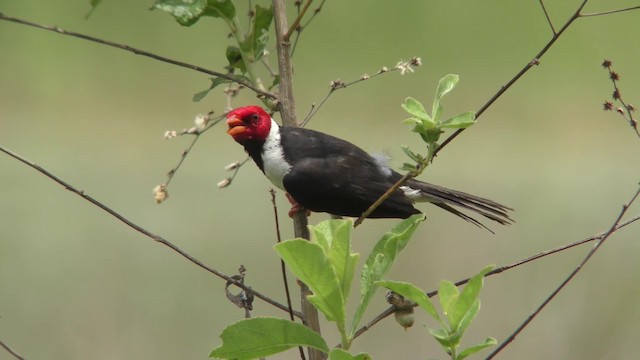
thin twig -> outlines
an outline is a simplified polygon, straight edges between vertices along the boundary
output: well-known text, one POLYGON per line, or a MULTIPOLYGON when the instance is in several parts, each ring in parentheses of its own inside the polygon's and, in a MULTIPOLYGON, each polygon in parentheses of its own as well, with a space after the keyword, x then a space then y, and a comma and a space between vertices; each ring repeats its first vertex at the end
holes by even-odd
MULTIPOLYGON (((562 27, 538 53, 534 58, 521 69, 513 78, 500 88, 497 93, 492 96, 476 113, 476 119, 478 119, 488 108, 532 67, 539 64, 541 59, 551 47, 569 27, 574 21, 580 17, 580 13, 588 1, 589 0, 583 0, 574 13, 562 27)), ((441 150, 461 133, 465 130, 463 129, 459 129, 449 136, 436 150, 435 155, 437 155, 441 150)))
POLYGON ((415 177, 414 172, 408 172, 399 180, 362 213, 354 223, 354 228, 361 224, 374 210, 390 197, 393 193, 406 184, 406 182, 415 177))
POLYGON ((0 347, 4 348, 7 352, 17 359, 20 360, 24 360, 26 359, 13 350, 7 345, 2 341, 0 339, 0 347))
POLYGON ((288 42, 289 42, 292 35, 297 29, 302 19, 306 13, 310 6, 313 1, 314 0, 307 0, 304 6, 297 16, 293 23, 291 25, 288 31, 283 37, 283 41, 288 42))
POLYGON ((612 82, 614 90, 612 96, 613 101, 619 102, 623 107, 615 109, 613 103, 609 101, 605 102, 604 107, 604 111, 614 111, 624 118, 634 130, 639 139, 640 137, 640 132, 638 128, 638 123, 633 114, 636 109, 631 104, 627 104, 624 100, 620 89, 618 85, 620 78, 620 74, 614 71, 612 67, 612 61, 608 60, 604 60, 602 65, 609 73, 609 78, 612 82))
POLYGON ((550 27, 554 35, 556 34, 556 31, 544 4, 543 0, 539 0, 539 1, 544 13, 550 27))
MULTIPOLYGON (((314 11, 310 18, 308 19, 306 23, 302 25, 297 27, 296 31, 296 36, 291 49, 291 56, 293 57, 294 54, 297 47, 298 42, 300 38, 300 35, 303 29, 306 29, 309 25, 320 12, 322 8, 326 1, 327 0, 322 0, 320 4, 314 11)), ((298 15, 300 12, 300 7, 298 1, 297 3, 298 11, 298 15)))
POLYGON ((359 79, 346 83, 339 80, 331 81, 330 88, 329 92, 325 96, 318 105, 312 104, 311 110, 302 122, 300 126, 303 127, 307 125, 308 123, 322 107, 325 103, 335 91, 347 88, 351 86, 387 73, 400 70, 401 69, 397 67, 389 69, 384 67, 373 75, 362 75, 359 79))
MULTIPOLYGON (((285 262, 281 258, 281 271, 286 295, 287 305, 289 308, 290 320, 295 322, 292 305, 290 292, 289 288, 285 262)), ((282 243, 281 234, 280 230, 276 199, 276 193, 274 189, 270 187, 269 191, 274 212, 274 220, 275 222, 277 243, 282 243)), ((302 346, 298 346, 300 356, 302 360, 306 360, 305 354, 302 346)))
POLYGON ((179 66, 210 75, 223 78, 240 84, 252 90, 261 96, 273 99, 277 99, 277 95, 259 88, 248 82, 243 79, 227 74, 208 69, 198 66, 180 61, 164 57, 144 50, 139 49, 123 44, 121 44, 80 33, 65 30, 58 27, 39 24, 6 15, 0 12, 0 20, 4 20, 55 32, 61 34, 83 39, 130 52, 164 62, 179 66))
MULTIPOLYGON (((532 67, 539 64, 539 60, 572 23, 580 16, 580 12, 586 4, 588 0, 584 0, 573 15, 564 25, 532 60, 522 69, 505 85, 484 104, 476 113, 476 120, 505 92, 532 67)), ((391 194, 406 183, 412 177, 411 173, 408 173, 400 179, 372 205, 364 212, 368 215, 363 214, 354 224, 354 227, 358 225, 383 202, 389 198, 391 194)), ((434 153, 434 157, 448 144, 466 129, 463 128, 456 131, 447 138, 441 145, 437 147, 434 153)))
MULTIPOLYGON (((552 249, 544 251, 504 266, 499 267, 486 274, 485 277, 496 275, 544 257, 558 253, 583 244, 602 239, 608 232, 604 232, 599 234, 552 249)), ((392 306, 383 311, 355 332, 354 339, 367 331, 376 324, 385 318, 393 314, 396 310, 396 308, 392 306)), ((636 215, 636 216, 626 221, 616 225, 615 230, 616 231, 633 223, 640 220, 640 215, 636 215)), ((460 286, 466 284, 471 278, 466 278, 455 283, 456 286, 460 286)), ((426 293, 429 298, 433 297, 438 294, 437 289, 426 293)))
POLYGON ((617 13, 624 12, 632 10, 640 9, 640 5, 636 6, 621 9, 613 10, 602 12, 595 13, 581 14, 580 17, 590 17, 606 15, 617 13))
MULTIPOLYGON (((42 167, 10 150, 0 146, 0 151, 19 161, 46 176, 60 185, 105 211, 136 231, 166 246, 199 267, 227 281, 232 283, 246 291, 252 292, 255 296, 276 307, 287 312, 289 311, 288 307, 242 284, 228 276, 206 265, 197 259, 187 253, 166 239, 147 230, 129 220, 119 213, 92 197, 68 183, 42 167)), ((296 316, 301 317, 300 312, 295 312, 296 316)))
POLYGON ((552 301, 555 297, 580 271, 592 257, 600 248, 605 241, 616 231, 622 218, 625 214, 630 206, 637 198, 640 194, 640 187, 628 202, 623 206, 621 211, 607 232, 593 247, 579 264, 561 284, 552 292, 532 314, 528 316, 526 320, 485 359, 491 359, 494 357, 514 340, 519 333, 527 327, 530 322, 552 301))

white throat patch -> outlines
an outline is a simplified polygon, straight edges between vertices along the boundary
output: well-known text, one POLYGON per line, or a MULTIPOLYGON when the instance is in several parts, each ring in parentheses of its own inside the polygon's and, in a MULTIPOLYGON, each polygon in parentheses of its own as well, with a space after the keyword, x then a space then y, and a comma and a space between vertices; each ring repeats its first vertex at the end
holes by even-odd
POLYGON ((283 179, 284 175, 291 169, 291 165, 286 161, 281 144, 279 126, 272 118, 270 131, 265 141, 261 155, 265 175, 274 185, 283 190, 284 190, 283 179))

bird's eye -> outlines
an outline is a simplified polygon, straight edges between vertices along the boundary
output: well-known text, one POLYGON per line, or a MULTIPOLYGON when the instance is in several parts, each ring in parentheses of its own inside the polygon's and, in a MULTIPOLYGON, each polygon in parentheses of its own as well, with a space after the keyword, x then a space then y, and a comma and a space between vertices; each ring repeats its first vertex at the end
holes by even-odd
POLYGON ((258 114, 252 114, 250 118, 251 122, 253 123, 257 122, 259 118, 258 114))

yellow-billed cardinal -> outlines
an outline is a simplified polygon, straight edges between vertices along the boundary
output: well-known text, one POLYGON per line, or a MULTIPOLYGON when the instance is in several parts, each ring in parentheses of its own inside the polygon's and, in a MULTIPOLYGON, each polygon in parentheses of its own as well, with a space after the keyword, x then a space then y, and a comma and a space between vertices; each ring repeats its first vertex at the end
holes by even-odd
MULTIPOLYGON (((389 168, 383 158, 370 155, 360 148, 344 140, 317 131, 295 127, 281 127, 260 106, 247 106, 234 109, 227 114, 228 133, 237 142, 242 145, 257 165, 274 185, 288 193, 295 201, 308 210, 343 216, 358 217, 403 176, 389 168)), ((476 225, 485 227, 478 221, 451 206, 456 206, 474 212, 501 224, 509 224, 513 222, 507 213, 511 208, 487 199, 462 192, 411 179, 371 213, 370 218, 405 218, 422 212, 413 207, 414 202, 424 201, 429 202, 476 225)))

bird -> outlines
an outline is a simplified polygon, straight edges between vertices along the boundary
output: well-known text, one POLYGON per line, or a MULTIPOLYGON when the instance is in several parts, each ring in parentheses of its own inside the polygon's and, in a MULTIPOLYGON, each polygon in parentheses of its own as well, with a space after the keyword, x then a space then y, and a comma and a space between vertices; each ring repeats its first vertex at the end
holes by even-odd
MULTIPOLYGON (((315 130, 297 127, 280 126, 262 107, 253 105, 235 108, 226 114, 227 133, 241 145, 272 184, 286 192, 293 206, 289 216, 302 208, 315 212, 322 212, 337 216, 358 217, 403 176, 389 167, 384 156, 371 155, 359 147, 345 140, 315 130)), ((488 199, 410 178, 404 185, 395 191, 370 214, 367 218, 395 218, 404 219, 422 212, 413 205, 417 202, 428 202, 449 212, 473 224, 491 231, 477 219, 456 208, 466 210, 506 226, 514 222, 509 215, 511 208, 488 199)))

